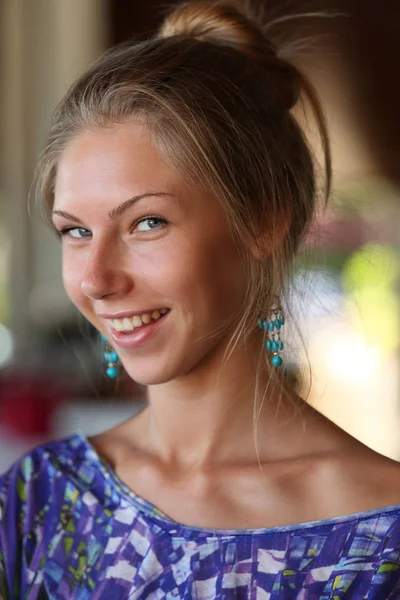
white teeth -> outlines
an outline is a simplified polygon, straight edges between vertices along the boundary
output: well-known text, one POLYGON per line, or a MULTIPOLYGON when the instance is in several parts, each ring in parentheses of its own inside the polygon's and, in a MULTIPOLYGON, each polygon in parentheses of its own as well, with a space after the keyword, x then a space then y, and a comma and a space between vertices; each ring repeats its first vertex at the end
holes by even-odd
POLYGON ((142 325, 142 321, 141 317, 136 315, 132 319, 133 327, 140 327, 142 325))
POLYGON ((133 330, 134 327, 131 319, 127 318, 124 318, 122 321, 123 329, 126 330, 133 330))
POLYGON ((112 322, 114 327, 117 331, 122 331, 123 329, 123 325, 122 321, 117 320, 113 320, 112 322))
POLYGON ((116 319, 110 320, 111 327, 118 331, 131 331, 136 328, 140 327, 144 324, 148 324, 160 318, 160 317, 168 312, 167 307, 162 309, 153 311, 152 313, 145 313, 140 316, 136 315, 131 318, 116 319))

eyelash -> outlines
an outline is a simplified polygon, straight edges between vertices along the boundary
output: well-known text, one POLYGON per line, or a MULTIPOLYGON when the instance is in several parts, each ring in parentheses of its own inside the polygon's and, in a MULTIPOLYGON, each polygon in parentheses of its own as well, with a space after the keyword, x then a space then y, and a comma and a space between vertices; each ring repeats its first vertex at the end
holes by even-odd
MULTIPOLYGON (((137 227, 141 223, 147 221, 155 220, 161 222, 161 226, 153 229, 162 229, 169 223, 164 219, 155 215, 150 216, 146 217, 139 220, 134 223, 133 229, 137 227)), ((66 227, 60 230, 56 230, 56 233, 59 238, 67 237, 70 231, 74 230, 78 230, 89 231, 84 228, 80 227, 66 227)), ((145 235, 151 233, 152 229, 149 230, 144 232, 139 232, 145 235)), ((80 238, 73 238, 71 235, 71 239, 78 240, 88 236, 84 236, 80 238)))

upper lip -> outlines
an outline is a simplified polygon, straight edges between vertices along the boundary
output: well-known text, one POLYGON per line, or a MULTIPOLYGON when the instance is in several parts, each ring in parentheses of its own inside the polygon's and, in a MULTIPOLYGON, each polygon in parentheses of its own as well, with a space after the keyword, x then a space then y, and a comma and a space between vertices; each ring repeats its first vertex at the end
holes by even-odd
POLYGON ((102 318, 109 319, 121 319, 127 317, 133 317, 139 315, 141 315, 146 313, 153 314, 151 313, 155 311, 165 307, 159 307, 155 308, 147 309, 135 312, 130 311, 126 311, 110 314, 112 313, 97 313, 98 316, 102 318))

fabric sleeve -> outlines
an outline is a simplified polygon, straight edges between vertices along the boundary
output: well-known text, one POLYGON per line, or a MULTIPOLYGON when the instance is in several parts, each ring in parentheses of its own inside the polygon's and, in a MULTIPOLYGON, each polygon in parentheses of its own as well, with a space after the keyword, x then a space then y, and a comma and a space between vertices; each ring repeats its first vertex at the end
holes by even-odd
POLYGON ((18 575, 18 565, 20 561, 21 545, 19 541, 21 528, 20 523, 23 508, 21 500, 24 492, 21 486, 23 480, 20 475, 20 469, 14 464, 5 474, 0 477, 0 600, 18 600, 20 597, 20 578, 18 575))
POLYGON ((10 598, 9 590, 6 578, 5 567, 5 562, 3 550, 1 546, 0 547, 0 600, 9 600, 10 598))

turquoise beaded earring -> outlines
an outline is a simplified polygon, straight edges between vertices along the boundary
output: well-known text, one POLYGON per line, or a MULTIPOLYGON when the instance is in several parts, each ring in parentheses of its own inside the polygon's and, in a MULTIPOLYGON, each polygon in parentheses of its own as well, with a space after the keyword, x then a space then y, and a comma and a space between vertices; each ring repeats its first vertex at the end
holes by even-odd
POLYGON ((109 378, 113 378, 117 377, 118 373, 118 363, 119 361, 117 352, 114 349, 110 344, 107 338, 101 333, 101 337, 104 342, 103 356, 107 364, 106 374, 109 378))
POLYGON ((285 322, 282 306, 278 303, 276 307, 272 309, 268 319, 258 318, 257 323, 259 327, 267 332, 268 338, 266 341, 266 349, 273 352, 271 359, 272 366, 278 367, 282 365, 283 361, 279 353, 284 349, 284 345, 280 338, 281 327, 285 322))

